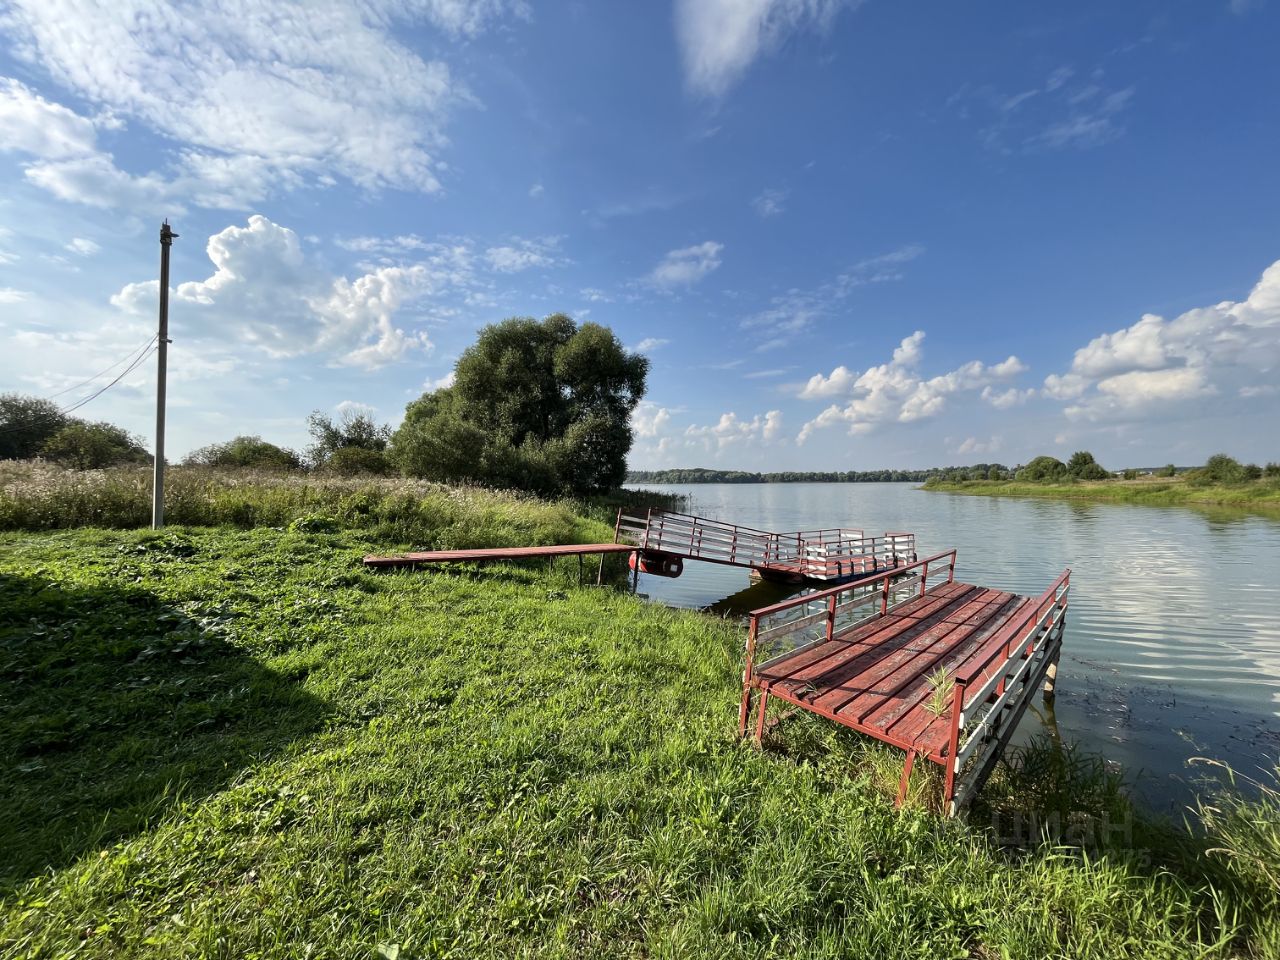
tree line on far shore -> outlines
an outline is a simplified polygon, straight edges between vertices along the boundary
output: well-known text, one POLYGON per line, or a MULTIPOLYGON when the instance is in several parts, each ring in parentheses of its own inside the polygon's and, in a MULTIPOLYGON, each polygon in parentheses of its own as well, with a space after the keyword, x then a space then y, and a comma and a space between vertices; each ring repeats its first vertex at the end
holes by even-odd
POLYGON ((1155 468, 1129 468, 1119 471, 1108 470, 1097 462, 1093 454, 1087 451, 1076 451, 1066 463, 1049 455, 1037 456, 1026 464, 1009 468, 999 464, 980 464, 969 467, 951 467, 932 471, 927 483, 943 483, 987 480, 1050 484, 1120 479, 1133 480, 1146 476, 1168 479, 1181 476, 1191 484, 1230 484, 1245 483, 1267 478, 1280 478, 1280 463, 1271 462, 1262 467, 1255 464, 1244 464, 1225 454, 1215 454, 1201 467, 1178 467, 1171 463, 1155 468))

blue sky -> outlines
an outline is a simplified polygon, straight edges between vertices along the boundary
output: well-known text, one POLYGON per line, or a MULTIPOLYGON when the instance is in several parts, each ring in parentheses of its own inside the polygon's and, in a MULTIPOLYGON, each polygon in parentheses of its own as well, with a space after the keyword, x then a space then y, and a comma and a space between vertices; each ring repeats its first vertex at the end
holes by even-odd
MULTIPOLYGON (((1002 460, 1090 448, 1108 465, 1199 462, 1220 449, 1253 460, 1280 459, 1280 189, 1280 3, 1270 0, 965 4, 764 0, 546 4, 511 0, 317 0, 307 3, 178 4, 136 0, 103 8, 74 0, 7 0, 0 20, 0 388, 58 394, 142 346, 154 331, 159 220, 174 222, 169 451, 248 433, 302 447, 307 412, 363 405, 396 423, 406 402, 443 381, 480 326, 508 316, 561 312, 606 324, 652 359, 649 396, 635 416, 634 468, 701 465, 762 469, 850 469, 1002 460)), ((80 412, 150 435, 154 373, 150 363, 80 412)))

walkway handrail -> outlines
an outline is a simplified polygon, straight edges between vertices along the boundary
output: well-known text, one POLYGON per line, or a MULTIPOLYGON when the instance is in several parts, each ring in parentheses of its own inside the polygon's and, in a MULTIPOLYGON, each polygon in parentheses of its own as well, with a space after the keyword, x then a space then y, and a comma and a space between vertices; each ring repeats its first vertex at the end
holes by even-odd
POLYGON ((855 622, 860 623, 885 614, 891 609, 927 592, 931 564, 936 574, 941 568, 936 565, 946 560, 947 583, 954 582, 957 549, 953 549, 858 581, 800 596, 751 611, 744 666, 744 686, 750 684, 756 665, 757 644, 763 640, 772 640, 822 625, 822 635, 793 648, 789 653, 833 639, 836 632, 836 622, 842 612, 849 614, 855 609, 878 600, 878 610, 855 622), (779 613, 799 607, 817 605, 826 608, 772 627, 761 628, 762 621, 779 613), (911 589, 913 597, 890 604, 890 595, 911 589), (840 598, 844 594, 854 594, 851 599, 841 603, 840 598))
POLYGON ((912 569, 921 568, 926 571, 930 565, 949 557, 949 581, 954 581, 954 571, 958 549, 953 549, 850 583, 828 588, 781 601, 772 605, 752 610, 749 615, 753 620, 779 612, 783 610, 821 600, 854 589, 864 589, 869 586, 898 577, 905 577, 912 569))

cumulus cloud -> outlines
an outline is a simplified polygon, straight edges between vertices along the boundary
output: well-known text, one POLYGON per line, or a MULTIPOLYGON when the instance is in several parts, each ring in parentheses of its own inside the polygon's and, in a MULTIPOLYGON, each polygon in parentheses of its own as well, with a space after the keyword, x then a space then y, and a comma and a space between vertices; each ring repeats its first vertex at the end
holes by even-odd
POLYGON ((1007 380, 1025 371, 1025 365, 1013 356, 991 366, 974 360, 944 374, 925 379, 918 371, 922 356, 923 331, 917 331, 901 341, 888 362, 857 373, 842 365, 834 369, 830 375, 817 374, 806 383, 800 394, 802 399, 820 399, 839 396, 847 398, 826 408, 816 417, 803 425, 797 441, 803 444, 816 430, 843 423, 851 434, 865 433, 884 423, 895 422, 906 423, 933 417, 944 411, 949 398, 960 393, 987 390, 995 383, 1007 380))
MULTIPOLYGON (((320 352, 327 354, 337 363, 372 368, 394 361, 412 349, 430 346, 424 333, 407 333, 393 322, 396 312, 408 301, 443 291, 463 279, 447 249, 414 264, 379 267, 357 278, 332 277, 304 254, 297 233, 256 214, 243 227, 231 226, 210 238, 206 250, 215 270, 207 279, 179 284, 171 296, 175 309, 185 313, 198 336, 219 336, 251 345, 276 358, 320 352)), ((158 286, 154 280, 126 285, 110 301, 127 312, 144 314, 152 312, 158 286)))
POLYGON ((685 79, 690 90, 701 95, 720 96, 736 83, 756 59, 773 51, 790 36, 801 31, 826 31, 841 8, 857 6, 856 0, 677 0, 675 11, 676 33, 682 56, 685 79))
POLYGON ((1280 260, 1267 268, 1245 301, 1228 301, 1187 311, 1171 320, 1149 313, 1127 328, 1101 334, 1076 351, 1068 371, 1045 378, 1044 394, 1070 404, 1064 408, 1069 417, 1093 421, 1143 419, 1216 396, 1263 397, 1253 390, 1271 385, 1280 366, 1280 260))
POLYGON ((94 121, 8 81, 0 93, 0 121, 11 145, 37 158, 29 179, 63 198, 107 205, 130 202, 129 195, 114 200, 109 191, 134 182, 97 143, 97 134, 128 121, 140 123, 179 146, 165 173, 145 173, 137 189, 182 183, 166 193, 188 195, 201 206, 238 207, 261 199, 273 189, 341 177, 362 187, 437 191, 448 113, 471 98, 442 61, 425 60, 395 37, 400 25, 427 24, 454 36, 472 36, 499 17, 528 15, 526 4, 491 0, 320 0, 309 4, 219 3, 203 5, 198 16, 162 0, 139 0, 126 6, 71 0, 14 0, 4 18, 17 57, 44 70, 60 88, 102 109, 94 121))
POLYGON ((780 438, 783 421, 782 411, 772 410, 762 416, 757 414, 750 420, 741 419, 735 412, 723 413, 715 425, 690 425, 684 432, 685 439, 702 441, 707 450, 713 447, 720 450, 738 443, 767 442, 780 438))
POLYGON ((711 240, 695 245, 668 252, 649 275, 650 283, 661 289, 670 289, 690 286, 721 265, 720 254, 724 248, 723 244, 711 240))
POLYGON ((650 401, 642 401, 634 409, 631 416, 631 426, 637 437, 650 438, 656 437, 662 433, 666 425, 670 422, 671 414, 669 410, 650 401))

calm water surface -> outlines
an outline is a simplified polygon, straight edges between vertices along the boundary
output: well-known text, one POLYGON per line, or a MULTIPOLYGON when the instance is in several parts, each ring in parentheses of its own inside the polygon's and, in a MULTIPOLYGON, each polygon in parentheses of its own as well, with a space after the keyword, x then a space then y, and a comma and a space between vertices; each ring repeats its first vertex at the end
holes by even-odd
MULTIPOLYGON (((647 485, 687 495, 691 513, 776 531, 847 526, 878 534, 888 530, 916 532, 920 557, 958 547, 957 579, 1036 596, 1066 567, 1072 567, 1071 599, 1055 708, 1047 714, 1038 699, 1018 730, 1022 740, 1054 723, 1062 735, 1123 765, 1145 802, 1173 813, 1188 801, 1199 773, 1186 762, 1192 756, 1212 756, 1253 774, 1280 755, 1280 519, 1231 512, 925 493, 912 484, 647 485)), ((639 591, 662 603, 739 614, 787 595, 786 588, 750 583, 747 570, 690 561, 678 580, 641 575, 639 591)))

